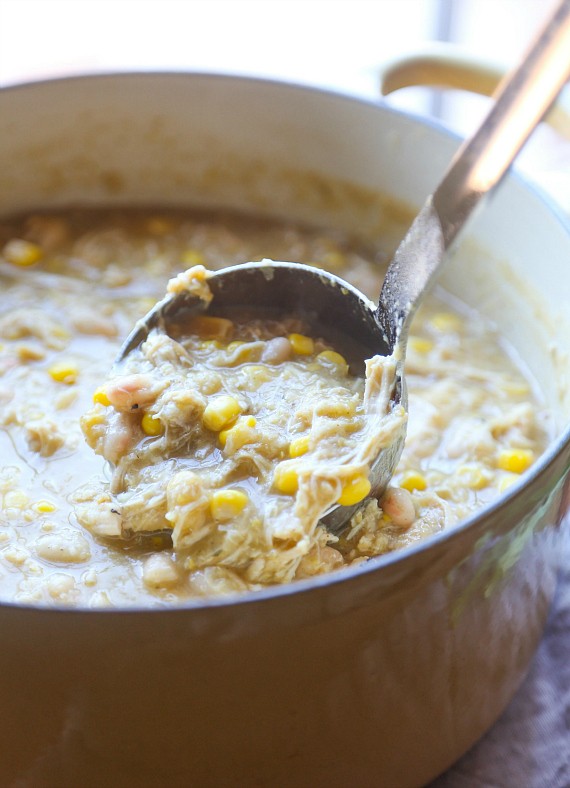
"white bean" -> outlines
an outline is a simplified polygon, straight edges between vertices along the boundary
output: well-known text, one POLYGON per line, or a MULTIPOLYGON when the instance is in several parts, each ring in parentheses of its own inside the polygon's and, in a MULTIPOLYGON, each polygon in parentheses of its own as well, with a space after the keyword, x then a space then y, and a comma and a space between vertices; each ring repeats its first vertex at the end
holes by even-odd
POLYGON ((162 388, 149 376, 141 374, 133 374, 116 378, 109 383, 105 385, 104 390, 111 404, 118 410, 128 411, 134 408, 146 405, 155 401, 162 388))
POLYGON ((416 518, 415 508, 412 497, 408 491, 402 488, 388 487, 380 503, 382 510, 392 521, 397 527, 407 528, 412 525, 416 518))
POLYGON ((275 337, 267 342, 261 356, 261 361, 267 363, 274 364, 278 364, 282 363, 290 358, 292 350, 291 344, 287 338, 283 337, 275 337))
POLYGON ((41 558, 52 563, 81 563, 87 561, 91 556, 89 544, 85 538, 81 534, 70 529, 62 529, 60 533, 47 533, 42 535, 36 540, 35 545, 36 554, 41 558))

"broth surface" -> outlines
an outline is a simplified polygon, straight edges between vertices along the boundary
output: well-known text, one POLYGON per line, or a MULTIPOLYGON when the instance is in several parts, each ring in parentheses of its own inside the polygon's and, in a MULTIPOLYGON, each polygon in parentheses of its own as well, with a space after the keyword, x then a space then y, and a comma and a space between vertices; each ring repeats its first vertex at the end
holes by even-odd
MULTIPOLYGON (((546 415, 527 381, 492 326, 442 293, 432 296, 415 320, 408 348, 409 425, 405 449, 391 488, 381 503, 370 503, 338 542, 321 532, 316 550, 301 558, 284 578, 253 573, 247 559, 237 566, 211 559, 190 565, 186 550, 174 550, 168 537, 118 539, 86 525, 85 508, 109 505, 111 471, 85 442, 79 418, 92 409, 94 393, 105 379, 123 338, 162 294, 167 280, 189 266, 219 267, 265 257, 319 264, 350 281, 374 299, 379 291, 386 253, 330 233, 241 216, 174 211, 126 211, 80 210, 15 218, 0 224, 0 273, 4 295, 0 318, 0 598, 28 603, 94 606, 169 605, 191 598, 259 588, 268 583, 341 570, 393 549, 401 548, 456 523, 494 498, 530 466, 546 445, 546 415)), ((277 460, 285 459, 289 440, 272 445, 277 460)))

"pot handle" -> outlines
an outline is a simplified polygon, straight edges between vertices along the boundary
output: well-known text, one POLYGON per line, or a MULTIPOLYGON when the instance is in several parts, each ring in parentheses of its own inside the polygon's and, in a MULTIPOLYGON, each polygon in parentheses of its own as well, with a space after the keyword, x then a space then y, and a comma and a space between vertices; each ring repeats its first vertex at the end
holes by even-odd
MULTIPOLYGON (((467 51, 462 47, 450 43, 434 42, 407 55, 399 56, 383 64, 379 73, 381 95, 387 95, 404 87, 421 86, 465 90, 490 97, 507 71, 506 67, 498 65, 467 51)), ((567 85, 544 120, 563 137, 570 139, 570 89, 567 85)))

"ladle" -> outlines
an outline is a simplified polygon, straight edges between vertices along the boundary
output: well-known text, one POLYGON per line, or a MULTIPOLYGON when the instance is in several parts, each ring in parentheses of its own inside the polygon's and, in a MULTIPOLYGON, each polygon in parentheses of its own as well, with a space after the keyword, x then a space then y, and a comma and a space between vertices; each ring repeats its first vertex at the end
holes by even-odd
MULTIPOLYGON (((436 190, 430 195, 399 246, 387 271, 377 307, 355 288, 332 274, 301 264, 265 261, 234 266, 213 273, 208 281, 214 296, 209 309, 215 312, 242 306, 287 313, 301 314, 317 331, 347 352, 355 370, 364 359, 376 354, 394 354, 398 369, 391 401, 408 405, 403 370, 409 327, 414 314, 457 236, 482 200, 498 183, 552 103, 570 75, 570 0, 563 0, 533 43, 524 59, 499 87, 494 105, 476 133, 461 146, 436 190)), ((177 324, 181 327, 191 314, 204 309, 203 301, 183 293, 169 296, 160 302, 137 324, 121 349, 118 362, 143 342, 151 329, 159 325, 167 332, 177 324)), ((371 495, 379 496, 391 480, 405 440, 403 433, 394 444, 381 452, 370 471, 371 495)), ((357 506, 337 506, 325 514, 321 521, 333 533, 341 533, 357 506)))

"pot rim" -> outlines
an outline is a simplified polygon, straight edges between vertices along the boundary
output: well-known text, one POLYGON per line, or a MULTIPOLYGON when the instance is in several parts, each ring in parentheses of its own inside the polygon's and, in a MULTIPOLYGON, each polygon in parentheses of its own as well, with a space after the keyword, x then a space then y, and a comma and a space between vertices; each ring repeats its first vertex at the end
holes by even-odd
MULTIPOLYGON (((527 472, 499 497, 450 528, 427 537, 407 547, 374 557, 355 568, 247 592, 227 595, 220 597, 190 599, 178 604, 153 607, 137 606, 102 608, 50 606, 43 604, 26 604, 0 600, 0 608, 68 616, 87 613, 90 617, 100 615, 110 616, 179 614, 185 611, 239 607, 319 591, 327 587, 349 582, 364 575, 385 571, 406 561, 411 562, 415 556, 434 551, 443 544, 452 542, 487 519, 499 516, 502 511, 507 509, 524 487, 529 492, 541 486, 541 481, 548 476, 559 457, 566 454, 564 473, 570 468, 570 420, 527 472)), ((204 71, 145 70, 88 72, 23 81, 0 86, 0 97, 5 93, 83 81, 110 81, 116 79, 137 80, 161 77, 181 79, 197 79, 231 81, 315 94, 360 105, 390 115, 397 115, 460 144, 461 136, 438 121, 365 97, 351 94, 331 88, 245 74, 204 71)), ((570 242, 570 218, 546 191, 512 167, 505 177, 505 181, 518 183, 526 192, 530 192, 561 227, 570 242)))

